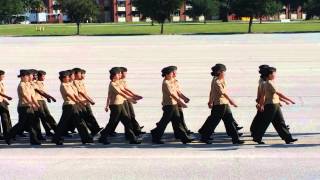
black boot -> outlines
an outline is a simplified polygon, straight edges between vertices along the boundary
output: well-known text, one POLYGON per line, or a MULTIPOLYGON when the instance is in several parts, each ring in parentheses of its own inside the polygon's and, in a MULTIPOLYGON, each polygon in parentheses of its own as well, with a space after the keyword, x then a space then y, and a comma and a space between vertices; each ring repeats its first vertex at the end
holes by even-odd
POLYGON ((131 143, 129 144, 141 144, 143 142, 139 140, 134 140, 129 142, 131 143))
POLYGON ((244 144, 244 141, 242 140, 235 140, 231 142, 233 142, 233 144, 244 144))
POLYGON ((298 139, 294 139, 293 138, 285 140, 286 144, 290 144, 294 142, 298 141, 298 139))
POLYGON ((164 144, 164 142, 162 140, 158 139, 152 139, 152 143, 155 144, 164 144))
POLYGON ((107 139, 107 138, 100 137, 99 139, 99 143, 101 143, 105 145, 111 144, 110 143, 107 139))
POLYGON ((266 144, 261 140, 253 139, 253 141, 259 144, 266 144))

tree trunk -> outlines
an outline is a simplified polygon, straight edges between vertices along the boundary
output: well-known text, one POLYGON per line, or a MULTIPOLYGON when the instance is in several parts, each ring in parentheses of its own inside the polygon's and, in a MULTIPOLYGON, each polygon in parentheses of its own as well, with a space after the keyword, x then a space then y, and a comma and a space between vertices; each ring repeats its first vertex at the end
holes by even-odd
POLYGON ((287 5, 287 19, 291 19, 291 5, 289 2, 287 5))
POLYGON ((77 35, 80 35, 80 23, 77 23, 77 35))
POLYGON ((252 33, 252 26, 253 20, 253 16, 250 16, 249 26, 248 33, 252 33))
POLYGON ((262 24, 262 17, 260 17, 260 24, 262 24))
POLYGON ((161 34, 163 34, 164 27, 164 23, 161 23, 161 34))

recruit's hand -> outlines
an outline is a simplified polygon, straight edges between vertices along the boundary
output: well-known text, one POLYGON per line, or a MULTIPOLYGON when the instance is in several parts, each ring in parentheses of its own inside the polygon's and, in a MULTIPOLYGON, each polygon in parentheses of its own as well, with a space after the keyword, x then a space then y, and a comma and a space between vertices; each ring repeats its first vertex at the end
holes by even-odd
POLYGON ((47 102, 50 103, 51 103, 51 99, 49 98, 47 98, 47 102))
POLYGON ((235 107, 238 107, 238 105, 236 105, 234 101, 230 101, 230 104, 235 107))
POLYGON ((190 101, 190 99, 189 98, 185 98, 184 101, 185 103, 189 103, 190 101))
POLYGON ((90 103, 91 105, 95 105, 95 102, 91 101, 90 103))
POLYGON ((105 107, 105 111, 108 112, 109 110, 109 108, 107 107, 105 107))
POLYGON ((56 99, 52 97, 51 98, 53 102, 56 102, 56 99))
POLYGON ((144 98, 143 97, 138 95, 136 95, 135 98, 136 100, 140 100, 144 98))
POLYGON ((208 102, 208 108, 211 109, 212 109, 213 105, 213 103, 212 102, 208 102))
POLYGON ((7 98, 9 101, 13 100, 11 99, 13 98, 8 96, 7 98))

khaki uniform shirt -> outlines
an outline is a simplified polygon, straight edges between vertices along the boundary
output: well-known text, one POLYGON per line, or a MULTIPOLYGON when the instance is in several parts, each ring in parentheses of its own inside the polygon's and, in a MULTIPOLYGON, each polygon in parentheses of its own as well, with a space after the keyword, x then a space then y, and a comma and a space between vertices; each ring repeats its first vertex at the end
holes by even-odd
POLYGON ((274 82, 270 81, 266 81, 263 86, 263 90, 265 94, 265 104, 278 104, 280 103, 280 99, 278 95, 276 94, 277 90, 274 84, 274 82))
MULTIPOLYGON (((74 81, 73 83, 76 88, 78 93, 80 92, 84 94, 87 94, 87 90, 83 81, 84 80, 74 80, 74 81)), ((88 101, 80 94, 79 93, 80 100, 83 101, 88 101)))
POLYGON ((110 105, 118 105, 123 104, 126 99, 126 98, 121 95, 120 96, 121 89, 121 85, 120 81, 113 82, 111 81, 109 85, 108 94, 108 95, 110 99, 110 105))
POLYGON ((28 97, 31 100, 32 95, 36 94, 35 93, 34 89, 33 88, 30 83, 31 82, 20 82, 17 89, 18 93, 19 102, 18 103, 18 107, 29 106, 30 106, 30 105, 27 99, 28 97))
POLYGON ((70 83, 61 83, 60 87, 60 91, 63 99, 64 101, 63 105, 67 105, 70 104, 72 105, 77 104, 68 96, 67 95, 67 94, 74 95, 75 93, 72 87, 72 84, 70 83))
POLYGON ((127 81, 125 79, 121 79, 120 81, 119 79, 119 82, 122 87, 123 88, 127 88, 128 86, 127 81))
MULTIPOLYGON (((5 94, 5 88, 3 82, 0 81, 0 92, 1 94, 5 94)), ((3 102, 4 101, 4 97, 0 96, 0 102, 3 102)))
MULTIPOLYGON (((42 81, 37 81, 33 83, 33 87, 38 90, 45 92, 44 82, 42 81)), ((36 99, 37 100, 45 100, 45 98, 37 92, 36 93, 35 97, 36 99)))
POLYGON ((229 102, 227 98, 222 94, 225 94, 227 91, 226 85, 225 81, 221 80, 217 79, 219 78, 215 78, 212 80, 211 87, 211 95, 210 99, 212 100, 214 106, 215 105, 220 105, 229 104, 229 102))
POLYGON ((168 105, 176 105, 177 103, 177 101, 171 97, 171 94, 174 94, 177 98, 178 96, 177 90, 176 88, 175 79, 169 80, 165 80, 164 78, 162 85, 162 91, 163 95, 162 104, 163 106, 168 105))
POLYGON ((266 82, 261 78, 260 77, 258 84, 257 97, 256 102, 259 103, 261 96, 261 95, 263 91, 263 84, 266 82))

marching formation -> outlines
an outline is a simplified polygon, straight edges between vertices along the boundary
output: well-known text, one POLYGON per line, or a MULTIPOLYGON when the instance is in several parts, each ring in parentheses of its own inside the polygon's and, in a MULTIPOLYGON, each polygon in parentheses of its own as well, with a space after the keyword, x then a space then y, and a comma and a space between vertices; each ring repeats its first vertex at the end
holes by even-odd
MULTIPOLYGON (((56 102, 56 99, 47 92, 44 84, 46 72, 41 70, 21 70, 17 78, 21 79, 17 89, 18 93, 18 123, 12 126, 8 106, 12 98, 6 94, 3 82, 6 73, 0 69, 0 113, 3 131, 0 137, 9 145, 20 136, 25 136, 23 132, 28 131, 31 145, 39 145, 50 136, 55 145, 63 145, 65 137, 70 137, 72 133, 79 132, 82 144, 94 143, 94 137, 99 136, 99 143, 110 144, 110 137, 118 136, 115 130, 120 122, 124 125, 125 137, 131 144, 142 144, 141 135, 147 133, 141 130, 145 127, 137 121, 133 105, 144 98, 130 89, 126 80, 127 68, 123 67, 115 67, 110 70, 110 80, 105 110, 111 114, 105 128, 100 127, 91 109, 91 105, 95 105, 94 101, 89 95, 85 85, 85 77, 86 71, 80 68, 59 72, 60 86, 60 91, 63 101, 61 117, 58 124, 48 110, 46 102, 56 102), (45 132, 45 138, 41 130, 41 123, 45 132)), ((250 129, 253 141, 259 144, 265 144, 262 140, 267 129, 271 122, 281 139, 287 144, 297 141, 290 133, 281 111, 281 101, 289 105, 295 102, 276 89, 274 81, 276 77, 276 68, 261 64, 259 68, 260 79, 258 85, 256 104, 257 113, 252 122, 250 129)), ((190 100, 182 91, 177 76, 177 66, 169 66, 162 69, 162 105, 163 115, 160 120, 151 131, 152 143, 163 144, 162 137, 168 124, 172 123, 175 138, 186 144, 196 141, 191 130, 186 125, 183 112, 190 100)), ((224 77, 227 70, 226 66, 222 64, 217 64, 211 68, 212 81, 208 104, 212 112, 198 131, 200 136, 200 142, 207 144, 212 144, 214 132, 220 121, 224 123, 227 135, 231 137, 233 144, 241 144, 245 142, 239 138, 243 135, 237 131, 242 129, 234 118, 230 106, 237 107, 237 105, 229 95, 224 77)))

